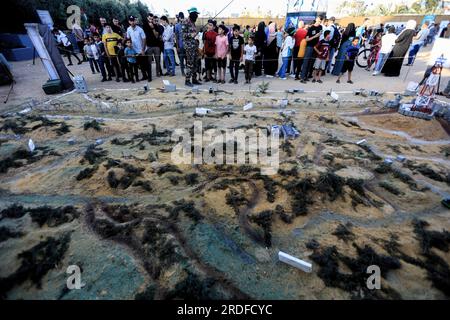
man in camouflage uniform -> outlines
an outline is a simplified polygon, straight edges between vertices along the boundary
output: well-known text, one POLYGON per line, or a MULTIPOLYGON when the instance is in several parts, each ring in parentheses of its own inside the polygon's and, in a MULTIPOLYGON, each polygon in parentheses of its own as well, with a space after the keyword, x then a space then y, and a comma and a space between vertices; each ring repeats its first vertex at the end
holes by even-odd
POLYGON ((186 77, 185 86, 193 86, 193 84, 197 85, 202 84, 197 80, 198 58, 198 41, 195 39, 197 34, 195 23, 198 17, 198 10, 194 7, 188 10, 189 14, 189 17, 183 21, 182 28, 183 39, 186 55, 186 77))

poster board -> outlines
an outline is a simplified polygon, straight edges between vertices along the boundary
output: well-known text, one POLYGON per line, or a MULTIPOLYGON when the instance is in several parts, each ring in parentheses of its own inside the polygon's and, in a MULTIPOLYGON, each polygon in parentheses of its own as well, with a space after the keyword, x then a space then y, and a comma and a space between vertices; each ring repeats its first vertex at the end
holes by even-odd
POLYGON ((436 19, 436 15, 425 15, 422 20, 419 26, 422 26, 427 20, 430 23, 435 21, 436 19))
POLYGON ((285 29, 291 26, 295 28, 299 27, 298 26, 299 21, 303 21, 306 24, 313 22, 316 18, 318 15, 326 16, 326 12, 310 11, 302 11, 298 12, 293 12, 287 13, 285 25, 285 29))
POLYGON ((37 13, 42 24, 49 26, 50 30, 52 30, 54 25, 53 19, 52 18, 48 10, 36 10, 37 13))
POLYGON ((42 38, 39 33, 38 24, 32 23, 26 23, 25 26, 28 35, 46 70, 49 76, 49 80, 55 80, 60 79, 59 75, 55 66, 46 47, 42 38))
POLYGON ((437 34, 437 37, 439 37, 442 31, 450 22, 450 20, 443 20, 440 22, 439 29, 439 30, 437 34))
POLYGON ((443 56, 443 67, 446 68, 450 69, 450 39, 438 38, 436 38, 428 61, 428 65, 434 65, 437 59, 441 57, 442 54, 443 56))

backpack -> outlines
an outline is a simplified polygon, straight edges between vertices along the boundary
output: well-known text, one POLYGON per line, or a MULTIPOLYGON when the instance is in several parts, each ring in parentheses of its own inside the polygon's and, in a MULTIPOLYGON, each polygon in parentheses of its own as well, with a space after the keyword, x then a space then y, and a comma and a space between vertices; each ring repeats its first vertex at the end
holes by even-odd
POLYGON ((339 31, 336 26, 333 25, 334 32, 333 33, 333 37, 330 41, 330 47, 334 48, 338 48, 339 45, 341 40, 341 35, 339 31))

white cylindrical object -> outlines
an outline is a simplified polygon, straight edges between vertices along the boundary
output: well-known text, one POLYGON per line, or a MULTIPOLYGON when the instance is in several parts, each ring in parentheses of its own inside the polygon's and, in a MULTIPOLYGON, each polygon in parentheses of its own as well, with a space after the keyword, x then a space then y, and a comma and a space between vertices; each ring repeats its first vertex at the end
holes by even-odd
POLYGON ((290 255, 281 251, 278 252, 279 261, 283 262, 299 269, 303 271, 308 273, 312 272, 312 264, 310 263, 297 258, 290 255))

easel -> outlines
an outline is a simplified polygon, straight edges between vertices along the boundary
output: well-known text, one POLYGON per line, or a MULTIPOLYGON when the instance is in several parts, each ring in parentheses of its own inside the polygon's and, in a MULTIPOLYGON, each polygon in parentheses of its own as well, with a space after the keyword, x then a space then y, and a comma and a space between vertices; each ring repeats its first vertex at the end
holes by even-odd
POLYGON ((432 105, 436 95, 439 91, 439 89, 444 60, 447 60, 442 56, 436 60, 435 64, 431 67, 430 74, 425 78, 421 81, 422 87, 415 101, 414 105, 411 110, 416 111, 428 113, 432 113, 432 105))

